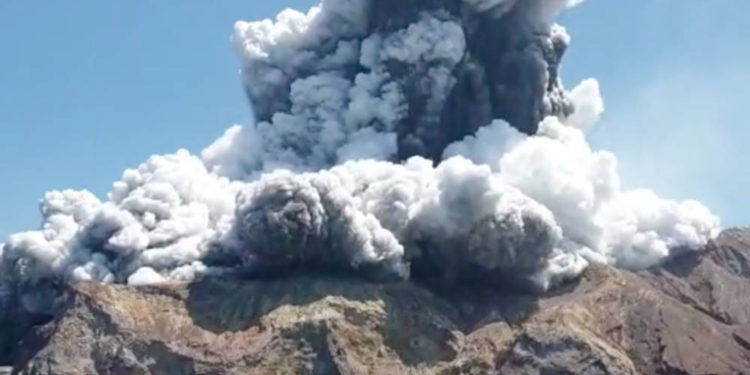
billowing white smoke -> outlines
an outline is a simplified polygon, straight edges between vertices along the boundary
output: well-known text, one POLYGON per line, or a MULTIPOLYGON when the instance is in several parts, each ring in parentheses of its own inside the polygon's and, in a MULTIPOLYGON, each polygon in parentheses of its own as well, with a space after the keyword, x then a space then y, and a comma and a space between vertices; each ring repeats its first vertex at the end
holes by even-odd
POLYGON ((49 310, 50 290, 57 281, 143 284, 194 280, 198 275, 237 268, 267 275, 300 271, 348 272, 380 280, 415 277, 455 280, 475 277, 494 284, 508 283, 543 290, 577 275, 593 260, 636 270, 652 266, 682 251, 700 250, 719 228, 718 219, 699 203, 662 200, 648 190, 624 191, 620 184, 614 154, 590 149, 584 134, 604 111, 596 80, 588 80, 566 93, 557 78, 557 66, 569 39, 563 28, 549 23, 564 7, 578 2, 531 0, 440 0, 420 8, 407 1, 326 0, 307 14, 287 10, 274 22, 237 23, 235 38, 240 54, 248 93, 259 120, 256 125, 233 127, 196 157, 183 150, 171 155, 153 157, 137 169, 125 171, 104 203, 88 192, 48 192, 41 203, 42 229, 13 235, 0 248, 0 306, 18 299, 29 312, 49 310), (515 41, 485 52, 489 38, 476 31, 498 30, 497 40, 515 41), (508 75, 492 63, 497 59, 515 71, 508 75), (383 9, 394 9, 387 23, 378 18, 383 9))
POLYGON ((42 230, 11 235, 2 250, 2 278, 5 283, 25 285, 29 288, 57 279, 71 282, 90 281, 140 284, 171 280, 191 280, 206 269, 200 261, 207 247, 207 243, 223 225, 228 226, 234 207, 234 193, 237 188, 227 180, 208 173, 201 160, 183 150, 173 155, 154 156, 137 169, 124 171, 121 181, 116 182, 107 202, 103 203, 90 193, 75 191, 55 191, 47 193, 41 203, 42 230))

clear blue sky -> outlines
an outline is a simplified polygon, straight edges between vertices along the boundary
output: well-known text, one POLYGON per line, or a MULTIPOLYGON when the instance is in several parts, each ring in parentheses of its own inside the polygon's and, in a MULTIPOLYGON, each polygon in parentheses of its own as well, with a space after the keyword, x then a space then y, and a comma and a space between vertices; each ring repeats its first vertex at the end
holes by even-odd
MULTIPOLYGON (((252 122, 252 115, 240 87, 237 62, 228 41, 234 20, 271 17, 284 7, 308 8, 313 0, 240 0, 208 1, 201 0, 127 1, 76 0, 56 1, 1 0, 0 9, 0 103, 0 239, 13 232, 38 227, 37 201, 47 189, 86 188, 103 197, 125 168, 136 166, 151 154, 173 152, 181 146, 197 153, 231 124, 252 122)), ((653 187, 660 194, 676 198, 699 198, 721 215, 725 225, 750 224, 750 152, 750 132, 744 112, 750 105, 750 33, 745 20, 750 11, 750 0, 591 0, 562 17, 574 40, 564 65, 564 79, 569 88, 583 78, 596 77, 601 81, 607 107, 605 118, 591 136, 593 145, 617 152, 627 187, 653 187)))

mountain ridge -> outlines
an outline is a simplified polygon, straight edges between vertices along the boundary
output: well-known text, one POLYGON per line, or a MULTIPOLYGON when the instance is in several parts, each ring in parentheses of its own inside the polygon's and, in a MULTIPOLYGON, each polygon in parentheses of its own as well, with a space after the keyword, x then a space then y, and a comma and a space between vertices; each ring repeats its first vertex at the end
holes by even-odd
POLYGON ((428 288, 415 282, 373 283, 356 279, 307 275, 270 280, 206 279, 190 285, 163 285, 137 288, 83 283, 70 288, 60 312, 53 321, 36 328, 24 339, 14 374, 264 374, 287 373, 312 374, 675 374, 750 374, 750 292, 750 229, 736 229, 723 232, 703 253, 685 253, 660 266, 637 274, 600 265, 590 266, 578 281, 539 296, 466 284, 459 288, 428 288))

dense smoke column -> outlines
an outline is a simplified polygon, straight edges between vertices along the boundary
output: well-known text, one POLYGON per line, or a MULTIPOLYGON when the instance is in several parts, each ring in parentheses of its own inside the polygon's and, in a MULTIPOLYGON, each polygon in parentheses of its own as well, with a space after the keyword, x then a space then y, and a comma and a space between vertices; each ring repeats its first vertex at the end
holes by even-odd
POLYGON ((558 70, 563 55, 567 48, 567 35, 545 22, 531 17, 538 1, 521 1, 498 21, 486 15, 480 17, 477 28, 473 36, 468 38, 470 52, 484 69, 487 79, 490 96, 490 106, 493 118, 503 119, 522 132, 531 135, 536 134, 540 122, 546 117, 551 115, 565 117, 573 112, 572 104, 566 97, 560 82, 558 70))
POLYGON ((492 119, 503 119, 522 132, 531 135, 535 134, 541 120, 550 115, 564 117, 573 112, 572 105, 565 95, 558 78, 559 64, 567 47, 566 36, 561 33, 555 34, 549 20, 539 19, 538 8, 544 7, 540 1, 506 1, 487 9, 462 0, 423 0, 409 1, 388 0, 370 2, 370 33, 392 32, 417 21, 422 14, 429 13, 438 18, 454 21, 461 25, 468 47, 461 62, 452 70, 449 84, 444 86, 444 91, 435 90, 436 86, 425 83, 423 69, 394 62, 387 64, 389 74, 402 84, 409 100, 409 115, 398 125, 399 145, 399 160, 420 154, 439 162, 442 150, 449 144, 475 132, 479 127, 490 123, 492 119), (437 105, 429 106, 430 101, 437 101, 437 105))
MULTIPOLYGON (((352 87, 360 86, 365 77, 378 82, 380 92, 372 89, 377 97, 386 87, 402 96, 400 105, 391 102, 395 125, 376 118, 355 126, 370 127, 380 132, 394 131, 398 138, 395 159, 401 161, 417 155, 439 162, 446 146, 471 134, 494 119, 503 119, 522 132, 531 135, 536 133, 539 122, 549 115, 564 117, 574 112, 558 78, 558 67, 569 40, 563 29, 552 24, 552 18, 566 3, 559 0, 404 0, 352 1, 327 0, 323 2, 321 12, 308 27, 315 30, 291 42, 283 39, 264 47, 261 54, 251 57, 245 67, 247 91, 258 120, 283 129, 280 119, 287 113, 298 117, 301 111, 295 109, 293 84, 325 72, 352 83, 352 87)), ((279 148, 293 150, 305 158, 310 156, 309 145, 295 137, 289 137, 279 148)), ((325 167, 335 164, 335 160, 324 160, 325 167)))

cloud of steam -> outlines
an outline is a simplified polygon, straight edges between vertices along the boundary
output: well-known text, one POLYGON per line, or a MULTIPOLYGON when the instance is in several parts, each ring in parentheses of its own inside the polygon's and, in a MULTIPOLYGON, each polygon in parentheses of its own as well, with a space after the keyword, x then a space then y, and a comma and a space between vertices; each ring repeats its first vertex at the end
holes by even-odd
POLYGON ((636 270, 654 265, 681 251, 700 250, 718 229, 718 219, 699 203, 663 200, 648 190, 623 191, 614 154, 590 149, 583 132, 595 124, 604 109, 597 81, 588 79, 567 93, 558 79, 558 68, 570 38, 553 20, 558 13, 580 1, 546 0, 325 0, 306 14, 287 9, 275 21, 237 22, 234 39, 242 63, 245 88, 258 120, 255 125, 233 127, 196 157, 185 151, 152 158, 136 169, 125 171, 104 203, 86 191, 48 192, 41 203, 42 229, 12 235, 0 249, 0 304, 16 301, 30 312, 50 310, 56 283, 86 281, 140 285, 171 281, 189 281, 205 273, 220 273, 232 268, 260 274, 281 274, 299 271, 349 272, 378 280, 418 277, 453 281, 469 278, 542 290, 578 275, 593 260, 636 270))

